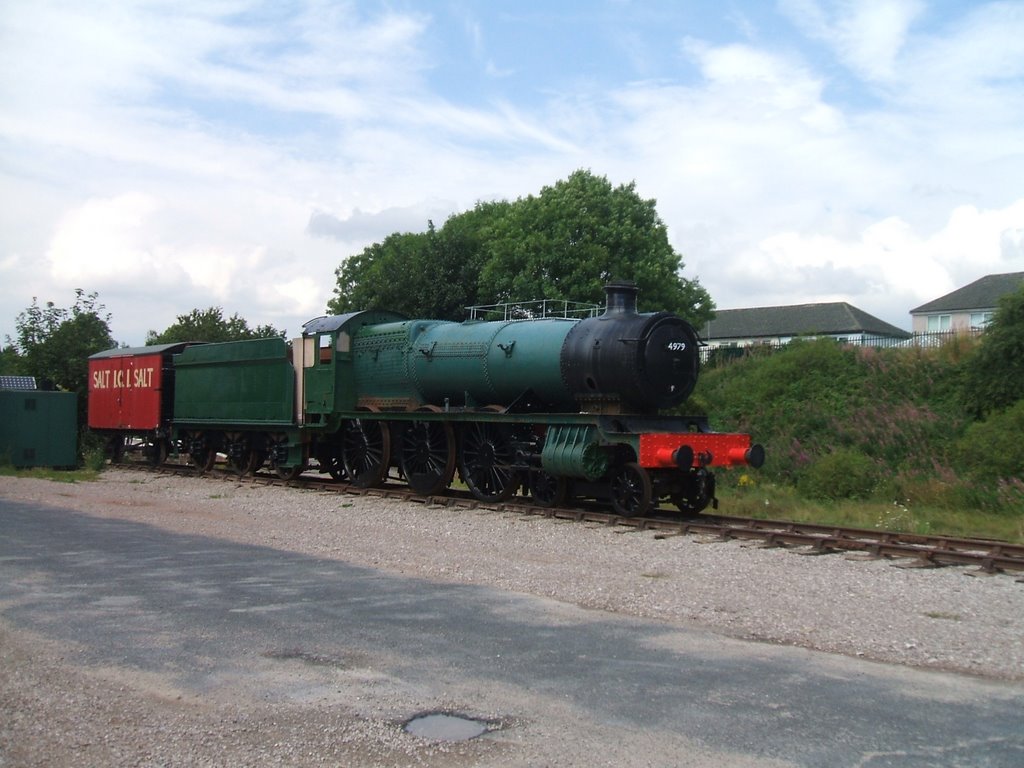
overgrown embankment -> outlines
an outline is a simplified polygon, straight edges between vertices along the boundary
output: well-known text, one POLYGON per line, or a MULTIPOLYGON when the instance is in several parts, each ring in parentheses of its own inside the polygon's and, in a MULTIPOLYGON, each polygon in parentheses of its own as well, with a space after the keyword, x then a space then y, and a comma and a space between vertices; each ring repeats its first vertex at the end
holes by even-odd
POLYGON ((963 337, 936 348, 877 349, 842 345, 830 340, 798 341, 781 350, 706 368, 689 407, 709 414, 716 430, 748 432, 767 448, 768 462, 756 473, 723 473, 719 480, 737 503, 763 502, 769 505, 781 495, 811 516, 841 509, 888 509, 891 514, 874 513, 860 524, 871 523, 899 527, 1024 538, 1024 399, 1004 408, 983 409, 983 419, 972 405, 984 343, 963 337))

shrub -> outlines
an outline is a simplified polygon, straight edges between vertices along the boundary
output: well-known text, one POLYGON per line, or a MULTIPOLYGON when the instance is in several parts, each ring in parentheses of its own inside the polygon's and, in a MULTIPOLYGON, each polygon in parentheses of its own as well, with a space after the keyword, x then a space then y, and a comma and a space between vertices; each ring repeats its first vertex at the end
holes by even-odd
POLYGON ((972 475, 979 480, 993 483, 1024 477, 1024 399, 1011 407, 993 414, 986 419, 971 425, 956 445, 956 451, 960 464, 972 475))
POLYGON ((834 500, 841 499, 862 499, 871 496, 879 481, 878 467, 871 458, 857 449, 849 448, 839 448, 815 460, 800 477, 798 483, 798 488, 802 495, 809 498, 834 500))
POLYGON ((963 391, 964 405, 977 416, 984 416, 1008 407, 1024 398, 1024 284, 1019 290, 1000 299, 992 321, 983 334, 979 347, 970 359, 963 391))

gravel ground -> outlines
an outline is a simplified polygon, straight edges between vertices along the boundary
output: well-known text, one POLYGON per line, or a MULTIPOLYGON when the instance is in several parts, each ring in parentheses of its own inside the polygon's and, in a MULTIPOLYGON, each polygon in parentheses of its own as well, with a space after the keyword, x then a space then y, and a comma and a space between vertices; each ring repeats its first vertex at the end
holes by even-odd
MULTIPOLYGON (((1010 575, 978 576, 968 568, 923 569, 894 567, 891 562, 839 556, 802 556, 800 552, 689 536, 656 537, 655 533, 488 511, 452 509, 388 500, 261 486, 209 478, 179 478, 113 470, 94 483, 65 484, 26 478, 0 477, 0 498, 63 506, 93 515, 143 522, 174 531, 272 547, 431 580, 478 584, 545 597, 588 608, 708 629, 733 637, 788 644, 875 660, 1016 681, 1024 680, 1024 584, 1010 575)), ((0 622, 0 766, 58 764, 131 765, 347 763, 365 765, 441 764, 503 764, 499 754, 483 758, 479 741, 451 745, 380 745, 379 731, 396 728, 392 722, 278 708, 272 713, 223 702, 183 704, 172 695, 138 690, 139 682, 86 674, 67 658, 69 651, 0 622), (129 731, 150 745, 122 754, 129 731), (157 730, 175 744, 174 760, 161 753, 157 730), (321 738, 294 740, 294 730, 312 725, 321 738), (282 754, 280 745, 294 743, 302 754, 282 754), (90 712, 87 722, 74 713, 90 712)))

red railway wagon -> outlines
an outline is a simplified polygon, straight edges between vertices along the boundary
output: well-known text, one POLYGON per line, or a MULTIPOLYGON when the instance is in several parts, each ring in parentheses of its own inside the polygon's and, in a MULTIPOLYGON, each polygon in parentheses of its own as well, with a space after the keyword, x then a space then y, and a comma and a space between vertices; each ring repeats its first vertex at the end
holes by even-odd
POLYGON ((119 458, 126 449, 141 448, 156 462, 162 461, 168 451, 171 421, 173 417, 174 383, 173 355, 188 347, 188 342, 144 347, 110 349, 89 357, 88 399, 88 427, 108 438, 108 448, 114 458, 119 458))

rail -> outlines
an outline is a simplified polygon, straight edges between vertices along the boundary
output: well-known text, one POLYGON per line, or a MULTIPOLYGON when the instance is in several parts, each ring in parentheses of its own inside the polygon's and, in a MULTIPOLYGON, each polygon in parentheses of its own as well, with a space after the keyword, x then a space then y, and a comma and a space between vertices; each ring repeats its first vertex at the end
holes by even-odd
MULTIPOLYGON (((439 495, 419 496, 406 486, 386 484, 375 488, 358 488, 344 482, 302 476, 294 480, 283 480, 269 473, 243 476, 227 471, 215 470, 207 475, 230 481, 266 485, 277 484, 375 498, 384 498, 438 506, 511 512, 569 521, 596 523, 652 531, 659 537, 693 534, 713 535, 723 540, 757 540, 769 546, 802 548, 818 554, 852 552, 875 558, 893 560, 916 567, 974 566, 986 573, 1024 573, 1024 546, 1003 541, 924 535, 900 532, 716 515, 703 515, 681 519, 667 516, 623 517, 595 504, 578 507, 540 507, 527 497, 515 497, 505 502, 484 502, 458 490, 439 495)), ((195 476, 196 468, 186 465, 166 464, 159 466, 128 463, 122 467, 195 476)))
POLYGON ((471 306, 466 308, 469 320, 500 320, 509 321, 551 318, 579 319, 598 316, 603 308, 599 305, 565 300, 544 299, 532 301, 500 303, 496 304, 471 306))

